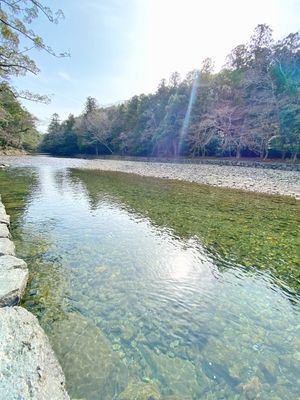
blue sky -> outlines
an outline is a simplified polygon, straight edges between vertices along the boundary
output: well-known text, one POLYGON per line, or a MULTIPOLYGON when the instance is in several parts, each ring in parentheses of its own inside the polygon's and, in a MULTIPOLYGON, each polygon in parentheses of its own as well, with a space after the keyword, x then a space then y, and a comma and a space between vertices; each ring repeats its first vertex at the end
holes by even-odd
POLYGON ((300 29, 300 0, 255 0, 249 1, 235 0, 86 0, 52 0, 49 4, 53 9, 62 8, 66 17, 57 25, 51 25, 41 18, 33 24, 33 28, 56 52, 69 51, 72 57, 61 59, 55 58, 43 52, 32 51, 30 54, 36 61, 42 72, 37 76, 27 75, 12 81, 20 89, 26 89, 43 94, 48 94, 52 99, 51 104, 43 105, 24 101, 25 107, 40 119, 39 128, 44 132, 52 114, 56 112, 64 119, 70 113, 79 114, 83 109, 86 97, 91 96, 96 97, 100 104, 108 104, 127 99, 136 94, 154 92, 161 78, 168 78, 173 71, 178 71, 183 75, 192 69, 199 68, 203 59, 212 56, 218 69, 224 64, 225 58, 232 48, 247 41, 255 26, 260 23, 267 23, 273 28, 275 38, 279 38, 289 33, 300 29))

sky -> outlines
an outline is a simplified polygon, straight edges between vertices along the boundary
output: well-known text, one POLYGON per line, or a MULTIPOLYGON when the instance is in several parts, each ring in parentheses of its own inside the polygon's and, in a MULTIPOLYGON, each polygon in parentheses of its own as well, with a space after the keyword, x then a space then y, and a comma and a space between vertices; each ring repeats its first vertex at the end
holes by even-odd
POLYGON ((12 82, 19 90, 25 89, 50 96, 52 102, 47 105, 23 101, 24 106, 39 119, 38 128, 45 133, 52 114, 57 112, 63 121, 70 113, 77 115, 82 112, 86 98, 90 96, 95 97, 101 105, 105 105, 123 101, 137 94, 154 92, 162 78, 168 79, 172 72, 177 71, 183 76, 189 71, 201 67, 201 61, 207 57, 213 58, 217 71, 224 65, 226 56, 235 46, 248 41, 255 27, 261 23, 266 23, 274 30, 274 39, 279 39, 290 33, 300 31, 300 0, 128 0, 53 0, 48 2, 52 9, 62 9, 66 18, 54 26, 41 17, 33 23, 33 28, 57 53, 66 51, 70 53, 70 58, 57 58, 41 51, 32 50, 29 54, 37 63, 41 71, 37 76, 28 74, 24 77, 13 78, 12 82))

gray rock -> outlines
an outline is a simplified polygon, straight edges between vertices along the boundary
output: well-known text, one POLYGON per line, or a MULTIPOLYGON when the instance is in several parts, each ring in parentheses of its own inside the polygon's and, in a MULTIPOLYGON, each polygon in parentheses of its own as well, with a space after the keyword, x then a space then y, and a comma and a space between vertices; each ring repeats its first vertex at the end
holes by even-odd
POLYGON ((3 224, 9 225, 10 223, 10 219, 9 215, 8 215, 3 211, 1 212, 0 210, 0 223, 3 224))
POLYGON ((18 304, 24 293, 26 286, 28 278, 28 273, 27 264, 22 260, 15 257, 9 255, 5 255, 0 257, 0 307, 10 306, 18 304))
POLYGON ((78 314, 70 313, 65 315, 64 319, 58 320, 52 325, 53 331, 50 338, 53 347, 61 364, 64 369, 67 381, 67 386, 72 399, 107 400, 116 399, 117 392, 121 392, 126 388, 128 381, 128 371, 126 366, 116 352, 112 350, 109 342, 98 327, 91 321, 78 314))
POLYGON ((6 238, 0 238, 0 256, 7 255, 15 255, 15 246, 13 242, 10 239, 6 238))
POLYGON ((9 255, 4 255, 0 257, 0 272, 1 270, 1 269, 5 268, 9 270, 18 269, 27 269, 27 265, 25 261, 19 258, 9 255))
POLYGON ((70 400, 65 388, 65 379, 61 368, 51 348, 47 337, 34 316, 30 313, 21 307, 8 307, 0 309, 0 399, 11 400, 70 400))
POLYGON ((9 238, 11 237, 10 233, 6 224, 0 224, 0 238, 9 238))

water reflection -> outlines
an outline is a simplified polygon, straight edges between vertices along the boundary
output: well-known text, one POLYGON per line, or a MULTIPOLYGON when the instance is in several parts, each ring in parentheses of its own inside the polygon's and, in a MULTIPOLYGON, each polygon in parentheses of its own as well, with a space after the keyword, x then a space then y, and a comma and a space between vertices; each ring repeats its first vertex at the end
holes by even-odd
MULTIPOLYGON (((188 221, 181 218, 188 210, 186 186, 181 186, 183 195, 179 201, 176 195, 178 187, 163 187, 170 201, 168 213, 161 207, 162 203, 153 194, 163 184, 152 184, 153 180, 142 187, 138 178, 130 177, 131 182, 121 175, 71 171, 46 165, 36 170, 36 179, 23 216, 24 227, 16 226, 13 233, 22 239, 17 243, 20 256, 24 255, 30 261, 31 277, 24 304, 36 314, 47 331, 65 372, 71 397, 83 399, 153 400, 160 399, 288 399, 297 398, 300 390, 300 326, 299 303, 295 294, 288 293, 275 284, 272 268, 262 270, 242 267, 211 252, 188 221), (155 199, 158 206, 154 215, 153 203, 155 199)), ((9 173, 17 176, 21 171, 16 170, 9 173)), ((207 224, 203 217, 197 224, 207 224)), ((198 208, 210 207, 197 203, 198 208)))

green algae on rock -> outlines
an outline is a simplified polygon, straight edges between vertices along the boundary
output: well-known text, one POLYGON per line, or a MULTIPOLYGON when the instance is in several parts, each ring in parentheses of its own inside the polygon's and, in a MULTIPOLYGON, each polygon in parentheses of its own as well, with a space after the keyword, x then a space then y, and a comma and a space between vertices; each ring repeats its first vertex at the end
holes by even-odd
POLYGON ((161 396, 158 387, 152 382, 146 382, 135 381, 133 378, 128 384, 128 385, 124 391, 122 392, 118 398, 118 400, 161 400, 161 396))

